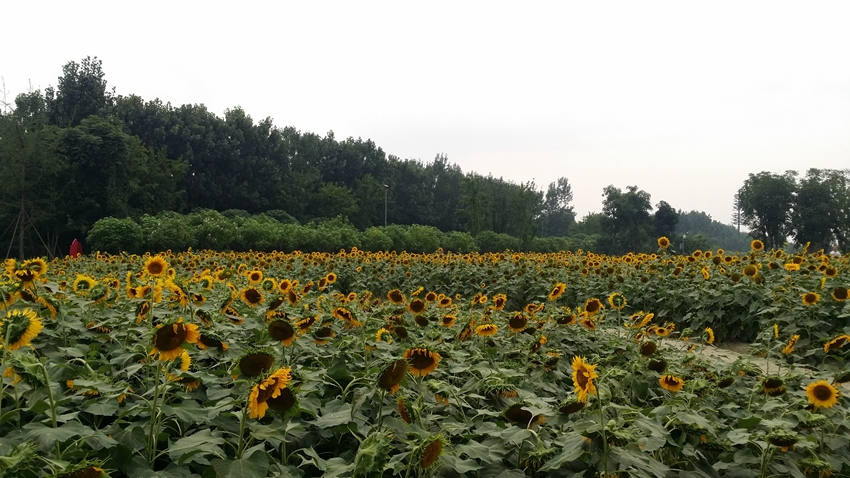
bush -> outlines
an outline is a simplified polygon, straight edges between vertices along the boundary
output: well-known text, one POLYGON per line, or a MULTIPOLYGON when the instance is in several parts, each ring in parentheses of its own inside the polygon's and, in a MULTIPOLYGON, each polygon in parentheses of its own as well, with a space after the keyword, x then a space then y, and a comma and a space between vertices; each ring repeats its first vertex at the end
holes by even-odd
POLYGON ((142 228, 130 218, 120 219, 112 217, 106 217, 97 221, 89 232, 86 239, 89 246, 93 251, 100 251, 115 254, 122 252, 134 253, 141 252, 144 241, 142 233, 142 228))
POLYGON ((496 233, 492 231, 483 231, 476 236, 475 240, 480 252, 484 253, 489 252, 501 252, 507 250, 517 251, 520 247, 520 243, 519 239, 504 233, 496 233))
POLYGON ((361 234, 361 245, 363 250, 372 252, 387 251, 391 251, 393 244, 393 240, 378 227, 370 227, 361 234))
POLYGON ((185 216, 169 211, 154 216, 144 215, 140 220, 144 241, 144 248, 148 251, 185 250, 191 247, 196 247, 195 234, 185 216))
POLYGON ((473 236, 465 232, 452 231, 444 235, 442 246, 446 252, 452 252, 464 254, 478 251, 478 247, 473 236))
POLYGON ((234 249, 235 245, 241 243, 241 239, 239 231, 234 221, 218 212, 213 210, 203 209, 194 212, 185 217, 187 226, 191 228, 196 246, 201 249, 219 250, 234 249))
POLYGON ((407 249, 409 252, 430 253, 436 252, 443 240, 443 233, 433 226, 411 225, 406 231, 407 241, 407 249))
POLYGON ((409 250, 409 246, 406 227, 401 225, 390 225, 381 229, 392 241, 392 245, 391 250, 398 252, 409 250))

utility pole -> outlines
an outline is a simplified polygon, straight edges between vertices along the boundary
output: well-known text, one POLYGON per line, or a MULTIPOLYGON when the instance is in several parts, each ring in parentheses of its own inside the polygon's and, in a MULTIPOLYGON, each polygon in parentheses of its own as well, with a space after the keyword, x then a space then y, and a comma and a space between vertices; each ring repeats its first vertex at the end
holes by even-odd
POLYGON ((385 203, 384 226, 386 229, 387 225, 387 208, 388 194, 388 190, 390 186, 387 184, 383 184, 383 185, 385 192, 385 203))

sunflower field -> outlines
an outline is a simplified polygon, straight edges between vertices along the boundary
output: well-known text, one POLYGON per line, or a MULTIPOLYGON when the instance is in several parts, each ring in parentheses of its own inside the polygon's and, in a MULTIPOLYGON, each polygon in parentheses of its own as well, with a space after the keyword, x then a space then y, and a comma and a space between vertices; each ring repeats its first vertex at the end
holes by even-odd
POLYGON ((588 252, 455 254, 368 253, 354 249, 335 253, 242 253, 199 251, 6 261, 2 279, 0 425, 0 476, 121 477, 422 477, 809 477, 850 476, 850 430, 848 392, 850 262, 819 253, 768 251, 756 240, 749 255, 699 250, 689 257, 668 254, 660 237, 658 253, 605 256, 588 252), (746 341, 754 352, 735 360, 712 360, 708 352, 724 341, 746 341))

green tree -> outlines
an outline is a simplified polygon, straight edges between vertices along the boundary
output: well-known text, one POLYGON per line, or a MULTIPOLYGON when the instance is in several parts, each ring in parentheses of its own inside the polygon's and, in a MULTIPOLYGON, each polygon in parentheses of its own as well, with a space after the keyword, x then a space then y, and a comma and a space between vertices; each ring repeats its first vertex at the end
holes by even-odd
POLYGON ((762 172, 758 174, 750 174, 739 192, 743 224, 750 226, 750 235, 763 241, 768 248, 781 248, 792 231, 791 215, 796 201, 796 184, 795 177, 797 173, 793 171, 788 171, 781 175, 768 172, 762 172))
POLYGON ((809 251, 823 249, 827 251, 834 238, 845 244, 848 237, 848 214, 850 210, 848 184, 850 177, 850 171, 809 169, 797 188, 796 201, 791 220, 795 242, 799 245, 810 243, 809 251))
POLYGON ((673 238, 679 220, 679 216, 675 209, 670 206, 666 201, 660 201, 656 206, 656 211, 654 214, 654 230, 656 238, 664 236, 669 238, 673 238))
POLYGON ((637 252, 654 249, 653 228, 653 221, 650 212, 652 208, 650 196, 647 192, 640 190, 635 186, 628 186, 625 192, 611 185, 604 189, 602 228, 604 233, 599 243, 607 254, 623 254, 630 251, 637 252))
POLYGON ((46 103, 50 122, 61 127, 76 127, 85 119, 93 115, 107 115, 113 104, 113 93, 108 91, 104 73, 102 69, 102 62, 96 58, 87 57, 79 63, 72 61, 63 66, 63 75, 58 78, 57 88, 49 87, 45 90, 46 103))
POLYGON ((575 223, 575 212, 570 204, 573 199, 573 193, 571 187, 567 178, 561 177, 556 181, 549 184, 543 204, 542 211, 538 219, 538 228, 540 236, 544 237, 551 236, 566 236, 569 232, 570 227, 575 223))

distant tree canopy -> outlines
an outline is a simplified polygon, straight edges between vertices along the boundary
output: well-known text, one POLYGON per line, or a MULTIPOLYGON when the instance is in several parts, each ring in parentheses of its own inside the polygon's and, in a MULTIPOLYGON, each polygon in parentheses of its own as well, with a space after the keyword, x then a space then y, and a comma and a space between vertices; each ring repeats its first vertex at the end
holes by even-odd
POLYGON ((769 247, 781 249, 790 237, 798 246, 809 244, 809 250, 828 249, 831 242, 837 242, 843 251, 850 245, 850 170, 831 170, 811 169, 799 180, 797 171, 788 171, 783 174, 764 172, 750 175, 738 193, 742 223, 751 228, 750 235, 763 241, 769 247))
MULTIPOLYGON (((127 249, 166 247, 255 247, 251 238, 283 237, 277 233, 292 225, 318 223, 339 216, 364 235, 359 239, 375 250, 389 243, 398 247, 392 227, 376 229, 384 224, 429 227, 449 232, 442 238, 449 247, 486 250, 503 247, 545 251, 576 247, 612 253, 655 251, 657 234, 673 234, 680 216, 663 200, 654 213, 647 193, 632 185, 624 191, 609 185, 604 191, 603 212, 576 222, 571 184, 563 176, 542 191, 532 182, 520 183, 464 171, 442 154, 429 163, 388 155, 371 140, 336 138, 332 131, 323 136, 273 124, 271 117, 257 121, 238 106, 218 116, 203 105, 174 106, 156 99, 147 101, 135 95, 122 96, 109 89, 98 58, 66 63, 55 87, 19 95, 12 104, 4 104, 0 124, 0 219, 7 226, 0 239, 0 247, 19 256, 63 254, 74 237, 83 240, 91 233, 105 248, 121 248, 123 235, 143 234, 146 240, 128 239, 127 249), (230 212, 260 218, 234 227, 230 212), (238 231, 240 239, 235 242, 223 239, 222 231, 238 231), (175 213, 192 224, 183 228, 175 213), (258 233, 271 227, 275 234, 258 233), (219 211, 228 221, 210 212, 219 211)), ((812 175, 804 196, 820 205, 823 182, 834 185, 836 177, 812 175)), ((824 226, 811 221, 799 230, 801 235, 816 235, 824 226)), ((412 229, 417 241, 424 230, 412 229)))

